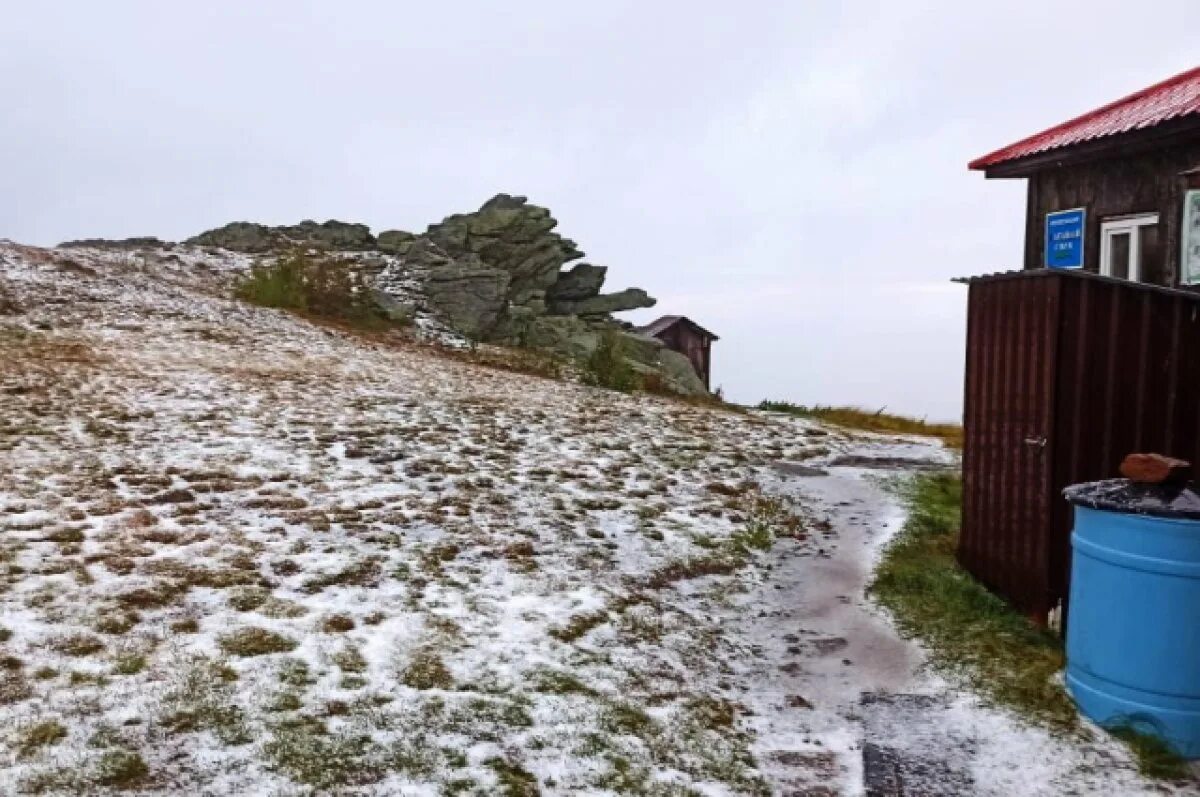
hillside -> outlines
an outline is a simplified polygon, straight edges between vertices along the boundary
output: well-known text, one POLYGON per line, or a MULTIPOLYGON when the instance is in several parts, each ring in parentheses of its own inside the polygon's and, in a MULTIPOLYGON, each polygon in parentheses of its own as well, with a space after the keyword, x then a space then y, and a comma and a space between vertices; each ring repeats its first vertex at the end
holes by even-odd
POLYGON ((863 691, 938 693, 945 685, 917 672, 921 651, 897 637, 861 597, 872 556, 900 520, 871 463, 942 467, 954 456, 932 440, 854 434, 794 416, 718 409, 483 368, 422 344, 361 336, 231 300, 231 280, 249 268, 250 255, 195 246, 43 249, 0 243, 0 642, 2 650, 0 793, 81 794, 130 789, 156 794, 834 794, 862 789, 864 743, 907 734, 910 747, 936 757, 952 782, 987 771, 985 794, 1056 793, 1066 784, 1149 791, 1118 746, 1055 740, 959 695, 925 713, 953 733, 921 736, 860 701, 863 691))

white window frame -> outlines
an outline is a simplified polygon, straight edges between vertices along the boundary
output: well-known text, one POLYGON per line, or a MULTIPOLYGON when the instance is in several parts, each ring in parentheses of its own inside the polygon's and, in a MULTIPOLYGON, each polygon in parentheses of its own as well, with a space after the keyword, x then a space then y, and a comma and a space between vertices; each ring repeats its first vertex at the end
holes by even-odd
POLYGON ((1140 248, 1141 228, 1159 224, 1159 213, 1149 213, 1131 215, 1102 221, 1100 231, 1100 274, 1113 277, 1112 250, 1112 238, 1116 235, 1128 234, 1130 238, 1128 277, 1129 281, 1141 281, 1140 266, 1140 248))

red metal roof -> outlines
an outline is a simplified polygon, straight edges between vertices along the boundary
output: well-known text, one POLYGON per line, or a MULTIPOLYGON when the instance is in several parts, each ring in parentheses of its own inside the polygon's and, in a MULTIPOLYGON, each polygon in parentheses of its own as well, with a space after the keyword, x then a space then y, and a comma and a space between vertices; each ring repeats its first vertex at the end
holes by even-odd
POLYGON ((1191 115, 1200 115, 1200 67, 1197 67, 1073 119, 971 161, 968 169, 979 170, 1032 155, 1126 132, 1153 127, 1170 120, 1191 115))

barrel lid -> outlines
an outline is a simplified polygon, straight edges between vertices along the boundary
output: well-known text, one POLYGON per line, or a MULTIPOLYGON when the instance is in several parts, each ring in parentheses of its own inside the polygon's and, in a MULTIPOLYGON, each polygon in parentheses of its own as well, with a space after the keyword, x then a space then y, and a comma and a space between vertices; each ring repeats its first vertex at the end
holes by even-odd
POLYGON ((1077 484, 1066 488, 1063 493, 1067 500, 1073 504, 1096 509, 1124 513, 1200 520, 1200 494, 1194 489, 1194 485, 1164 485, 1136 483, 1124 478, 1118 478, 1077 484))

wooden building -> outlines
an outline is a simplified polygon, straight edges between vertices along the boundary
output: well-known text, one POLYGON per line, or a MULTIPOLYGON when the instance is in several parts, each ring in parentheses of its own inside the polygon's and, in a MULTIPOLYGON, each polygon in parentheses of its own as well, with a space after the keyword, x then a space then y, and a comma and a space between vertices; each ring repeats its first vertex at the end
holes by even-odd
POLYGON ((970 162, 990 178, 1028 178, 1024 270, 969 278, 964 415, 963 510, 958 559, 974 576, 1038 622, 1046 623, 1058 610, 1069 611, 1071 512, 1061 493, 1069 484, 1117 476, 1119 463, 1128 452, 1153 451, 1199 462, 1200 448, 1200 214, 1200 71, 1199 67, 970 162))
POLYGON ((1200 66, 972 161, 968 168, 983 171, 988 178, 1028 178, 1024 268, 1077 268, 1110 276, 1166 286, 1200 287, 1200 71, 1200 66))
POLYGON ((718 340, 717 336, 685 316, 673 315, 666 315, 645 326, 638 328, 641 333, 661 340, 666 347, 683 354, 687 357, 706 388, 710 390, 711 346, 712 342, 718 340))

